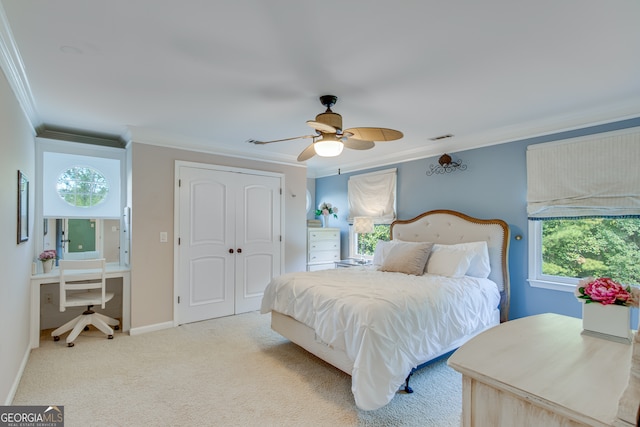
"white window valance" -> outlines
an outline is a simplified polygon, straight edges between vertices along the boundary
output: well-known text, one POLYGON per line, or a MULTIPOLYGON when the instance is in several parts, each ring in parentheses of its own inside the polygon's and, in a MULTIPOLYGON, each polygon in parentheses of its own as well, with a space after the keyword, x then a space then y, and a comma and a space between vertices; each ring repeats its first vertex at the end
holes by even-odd
POLYGON ((396 219, 396 181, 397 169, 394 168, 386 170, 351 176, 348 182, 348 193, 349 215, 348 221, 353 222, 354 217, 372 217, 375 224, 388 224, 392 222, 396 219))
POLYGON ((636 128, 632 130, 612 132, 595 136, 576 138, 564 141, 540 144, 529 146, 527 150, 527 212, 530 219, 542 219, 598 216, 605 217, 640 216, 640 129, 636 128))

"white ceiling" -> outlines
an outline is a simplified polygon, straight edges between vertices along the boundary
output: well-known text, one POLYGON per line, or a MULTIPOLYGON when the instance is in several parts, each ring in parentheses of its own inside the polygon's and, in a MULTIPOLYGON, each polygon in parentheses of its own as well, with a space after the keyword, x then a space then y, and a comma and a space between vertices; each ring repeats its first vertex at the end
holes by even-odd
POLYGON ((443 0, 320 0, 181 0, 3 0, 5 37, 13 38, 32 97, 34 126, 70 129, 200 149, 255 158, 296 163, 296 156, 310 143, 309 139, 259 146, 245 142, 252 138, 266 140, 311 134, 305 122, 324 110, 317 97, 326 93, 339 96, 333 111, 343 115, 344 127, 387 127, 403 131, 404 139, 378 144, 370 151, 345 150, 339 158, 313 158, 307 162, 309 176, 321 176, 409 159, 422 158, 557 131, 640 116, 640 0, 487 0, 483 1, 443 0), (451 133, 455 137, 435 142, 429 138, 451 133))

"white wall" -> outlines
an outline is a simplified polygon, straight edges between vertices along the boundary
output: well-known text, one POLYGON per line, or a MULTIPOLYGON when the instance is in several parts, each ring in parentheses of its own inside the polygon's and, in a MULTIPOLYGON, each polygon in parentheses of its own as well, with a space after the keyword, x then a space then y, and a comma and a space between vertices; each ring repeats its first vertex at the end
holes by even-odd
POLYGON ((0 284, 0 324, 3 325, 0 349, 0 401, 10 405, 29 353, 30 285, 31 265, 33 258, 33 223, 35 184, 35 144, 34 133, 8 83, 4 73, 0 71, 0 219, 0 269, 2 273, 0 284), (19 169, 29 177, 29 233, 30 237, 27 242, 17 244, 17 173, 19 169))

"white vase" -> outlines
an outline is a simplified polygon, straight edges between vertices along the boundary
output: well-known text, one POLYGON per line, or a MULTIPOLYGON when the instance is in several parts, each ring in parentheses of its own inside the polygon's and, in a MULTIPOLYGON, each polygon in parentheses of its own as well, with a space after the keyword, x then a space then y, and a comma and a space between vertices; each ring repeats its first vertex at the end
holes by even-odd
POLYGON ((628 306, 612 305, 603 305, 599 303, 583 303, 583 333, 589 335, 614 341, 627 343, 631 343, 632 336, 630 324, 630 314, 631 310, 628 306))
POLYGON ((331 225, 329 225, 329 221, 330 215, 323 215, 323 227, 327 228, 331 225))
POLYGON ((52 271, 54 260, 52 259, 47 259, 49 260, 42 261, 43 268, 43 272, 46 273, 48 273, 52 271))

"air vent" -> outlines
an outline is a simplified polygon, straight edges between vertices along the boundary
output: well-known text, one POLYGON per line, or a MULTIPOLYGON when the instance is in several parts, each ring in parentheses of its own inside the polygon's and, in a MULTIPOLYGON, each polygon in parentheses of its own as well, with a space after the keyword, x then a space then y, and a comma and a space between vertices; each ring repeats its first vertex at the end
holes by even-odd
POLYGON ((455 135, 451 134, 447 134, 439 136, 431 138, 430 139, 431 141, 435 141, 444 139, 453 137, 455 135))

